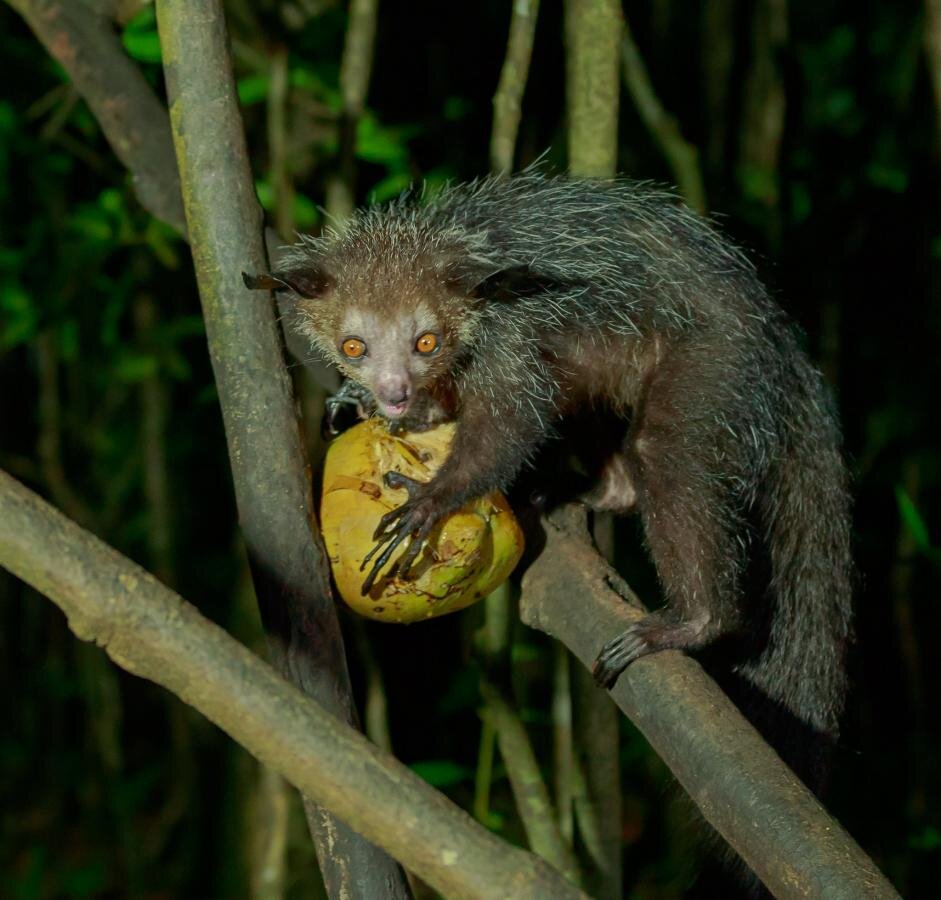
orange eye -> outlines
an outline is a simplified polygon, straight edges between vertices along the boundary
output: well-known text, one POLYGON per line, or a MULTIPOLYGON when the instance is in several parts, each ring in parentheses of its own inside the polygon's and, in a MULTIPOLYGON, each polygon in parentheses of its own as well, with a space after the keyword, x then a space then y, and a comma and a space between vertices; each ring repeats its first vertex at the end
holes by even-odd
POLYGON ((434 333, 428 332, 420 336, 416 342, 415 346, 417 351, 423 354, 429 354, 435 351, 438 347, 438 338, 434 333))
POLYGON ((354 359, 360 359, 366 352, 366 344, 361 340, 357 338, 348 338, 342 343, 341 347, 342 351, 347 358, 354 359))

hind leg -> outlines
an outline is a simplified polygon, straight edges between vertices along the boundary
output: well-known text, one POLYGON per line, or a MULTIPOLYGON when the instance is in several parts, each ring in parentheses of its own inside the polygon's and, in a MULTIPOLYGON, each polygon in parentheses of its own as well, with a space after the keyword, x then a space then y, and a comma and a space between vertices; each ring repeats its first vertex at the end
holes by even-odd
POLYGON ((594 664, 593 673, 599 684, 610 688, 627 665, 642 656, 665 649, 697 649, 736 629, 740 615, 740 585, 745 565, 747 532, 741 522, 734 492, 724 474, 716 471, 717 437, 708 433, 711 417, 703 416, 701 410, 686 412, 676 402, 672 392, 658 392, 654 384, 645 403, 643 413, 628 437, 625 454, 643 523, 646 541, 667 601, 663 608, 649 615, 606 644, 594 664))

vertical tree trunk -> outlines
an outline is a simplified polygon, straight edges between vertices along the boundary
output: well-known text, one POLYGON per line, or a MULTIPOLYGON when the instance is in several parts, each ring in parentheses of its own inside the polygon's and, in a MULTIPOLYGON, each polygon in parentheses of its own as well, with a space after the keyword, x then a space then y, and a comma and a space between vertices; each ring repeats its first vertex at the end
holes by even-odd
MULTIPOLYGON (((568 136, 569 165, 573 174, 597 177, 614 177, 617 167, 621 43, 623 26, 620 4, 609 0, 567 0, 566 8, 568 136)), ((587 887, 592 896, 606 900, 622 897, 621 852, 621 796, 618 751, 619 738, 617 709, 606 693, 595 685, 588 671, 577 661, 572 667, 574 683, 574 726, 576 761, 583 764, 587 791, 583 815, 591 815, 597 840, 591 862, 587 887)))
MULTIPOLYGON (((240 520, 262 616, 277 664, 291 680, 345 722, 355 722, 343 644, 329 586, 325 556, 315 524, 311 491, 272 301, 261 301, 243 286, 241 272, 267 269, 260 210, 255 195, 234 87, 221 2, 214 0, 192 5, 181 0, 158 0, 157 9, 175 150, 179 166, 187 226, 191 242, 213 366, 224 418, 240 520)), ((314 803, 304 802, 329 896, 346 898, 409 897, 402 870, 393 860, 314 803)))

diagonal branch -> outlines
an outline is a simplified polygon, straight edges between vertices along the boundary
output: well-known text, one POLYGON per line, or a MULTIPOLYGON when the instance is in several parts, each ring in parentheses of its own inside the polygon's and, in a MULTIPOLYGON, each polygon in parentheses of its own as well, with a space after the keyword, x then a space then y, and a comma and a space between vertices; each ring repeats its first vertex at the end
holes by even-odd
MULTIPOLYGON (((62 607, 76 636, 101 645, 115 662, 134 674, 161 684, 203 713, 254 755, 368 838, 384 846, 445 896, 484 898, 576 898, 584 896, 542 860, 497 838, 412 772, 285 681, 275 671, 151 575, 75 524, 4 472, 0 471, 0 563, 62 607)), ((384 885, 368 896, 373 899, 391 896, 384 885)))
POLYGON ((184 217, 167 113, 136 65, 125 53, 109 21, 83 4, 64 0, 6 0, 23 17, 51 55, 61 64, 98 121, 112 149, 131 174, 135 191, 142 205, 155 216, 185 235, 184 217))
MULTIPOLYGON (((618 706, 638 726, 707 819, 752 868, 776 898, 828 897, 895 898, 897 893, 862 850, 787 767, 694 660, 676 651, 666 651, 640 659, 626 670, 611 693, 618 706)), ((591 545, 583 511, 570 506, 559 511, 546 523, 547 547, 524 575, 521 614, 525 622, 562 640, 587 668, 607 639, 644 615, 635 597, 591 545)))

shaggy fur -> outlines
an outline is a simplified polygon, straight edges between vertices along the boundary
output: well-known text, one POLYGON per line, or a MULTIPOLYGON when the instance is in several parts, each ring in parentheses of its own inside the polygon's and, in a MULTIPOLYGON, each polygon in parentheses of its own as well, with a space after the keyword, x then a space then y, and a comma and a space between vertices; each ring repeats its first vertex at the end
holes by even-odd
POLYGON ((292 288, 298 295, 298 327, 349 377, 373 389, 367 369, 341 356, 344 321, 373 329, 367 344, 395 331, 407 345, 418 327, 439 333, 440 351, 427 361, 405 362, 413 393, 403 424, 417 427, 430 418, 456 418, 459 426, 450 456, 432 483, 418 486, 384 533, 423 538, 441 515, 494 488, 506 488, 566 413, 590 408, 631 421, 626 439, 604 466, 605 480, 593 497, 602 508, 637 509, 668 602, 635 628, 609 642, 596 665, 596 677, 607 686, 636 657, 668 647, 708 651, 721 645, 732 657, 730 691, 767 735, 791 732, 781 751, 813 788, 819 783, 823 749, 836 739, 846 686, 844 655, 851 620, 848 494, 837 425, 820 378, 799 346, 792 328, 739 250, 668 194, 643 184, 548 177, 532 172, 453 186, 426 204, 411 197, 357 214, 340 232, 301 241, 264 285, 292 288))

